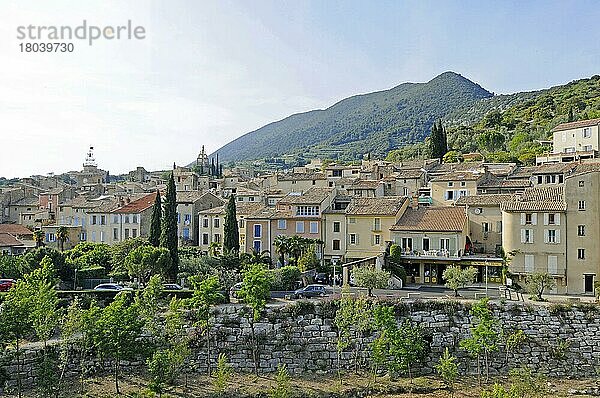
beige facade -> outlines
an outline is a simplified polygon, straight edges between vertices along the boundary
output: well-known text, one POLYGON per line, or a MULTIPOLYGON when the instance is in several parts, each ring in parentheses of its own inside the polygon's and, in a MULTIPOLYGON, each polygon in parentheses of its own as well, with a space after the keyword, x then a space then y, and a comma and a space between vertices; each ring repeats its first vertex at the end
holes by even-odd
MULTIPOLYGON (((600 247, 599 243, 600 231, 600 169, 596 163, 595 170, 577 172, 565 179, 564 191, 567 208, 566 240, 567 244, 567 279, 568 293, 579 294, 583 293, 592 294, 594 288, 593 284, 600 279, 600 247)), ((581 165, 580 169, 585 169, 585 165, 581 165)))
POLYGON ((401 197, 385 197, 381 198, 354 198, 346 210, 346 259, 360 259, 379 255, 384 252, 387 246, 387 242, 391 240, 390 231, 391 226, 395 224, 406 208, 408 204, 408 199, 401 197))
POLYGON ((432 204, 435 206, 447 206, 451 205, 461 197, 464 196, 472 196, 477 194, 477 189, 478 181, 482 179, 484 174, 477 172, 470 172, 451 172, 436 178, 430 181, 432 204))
POLYGON ((557 126, 552 130, 553 134, 553 153, 558 154, 573 154, 577 152, 583 152, 598 151, 600 147, 600 135, 599 133, 600 119, 588 120, 562 124, 557 126))

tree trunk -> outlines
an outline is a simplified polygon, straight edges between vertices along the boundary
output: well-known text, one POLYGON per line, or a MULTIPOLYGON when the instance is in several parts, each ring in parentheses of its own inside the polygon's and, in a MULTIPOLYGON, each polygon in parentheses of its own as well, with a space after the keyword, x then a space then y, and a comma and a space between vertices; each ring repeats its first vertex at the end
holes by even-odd
POLYGON ((207 317, 206 321, 207 347, 207 371, 209 378, 211 374, 211 358, 210 337, 210 331, 209 320, 207 317))
POLYGON ((17 375, 18 393, 18 397, 21 398, 22 396, 22 390, 21 371, 20 350, 19 342, 19 338, 17 336, 16 343, 16 349, 17 369, 17 375))
POLYGON ((477 364, 478 382, 478 383, 481 388, 481 377, 480 360, 480 356, 481 355, 477 354, 477 364))
POLYGON ((455 297, 459 297, 458 290, 459 289, 454 289, 455 297))
POLYGON ((255 333, 254 324, 254 320, 252 320, 251 323, 252 346, 252 354, 254 365, 255 374, 258 378, 258 344, 255 333))
POLYGON ((115 366, 114 377, 116 392, 117 395, 120 395, 120 393, 118 381, 118 376, 119 362, 117 358, 115 361, 115 366))

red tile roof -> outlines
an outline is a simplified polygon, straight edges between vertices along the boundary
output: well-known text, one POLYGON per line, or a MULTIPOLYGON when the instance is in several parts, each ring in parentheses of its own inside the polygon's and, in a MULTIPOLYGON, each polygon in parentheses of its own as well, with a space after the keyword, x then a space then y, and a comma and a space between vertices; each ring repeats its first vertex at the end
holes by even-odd
POLYGON ((139 213, 150 208, 154 205, 156 198, 156 193, 155 192, 148 194, 139 199, 133 201, 112 211, 112 213, 139 213))
POLYGON ((452 232, 462 231, 467 221, 464 207, 422 207, 417 209, 408 208, 396 224, 389 228, 393 231, 397 231, 452 232))
POLYGON ((0 224, 0 233, 7 233, 15 236, 26 235, 32 235, 32 231, 20 224, 0 224))
POLYGON ((0 233, 0 247, 8 247, 19 246, 23 246, 23 243, 16 239, 13 235, 6 233, 0 233))
POLYGON ((553 132, 573 129, 585 127, 594 126, 600 124, 600 118, 585 120, 559 124, 551 130, 553 132))

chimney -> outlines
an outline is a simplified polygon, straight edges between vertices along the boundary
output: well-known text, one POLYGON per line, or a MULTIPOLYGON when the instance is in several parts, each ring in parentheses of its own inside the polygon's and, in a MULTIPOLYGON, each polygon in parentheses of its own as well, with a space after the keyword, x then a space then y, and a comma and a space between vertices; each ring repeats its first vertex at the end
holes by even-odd
POLYGON ((410 206, 412 209, 417 210, 419 206, 418 201, 418 195, 417 197, 414 193, 410 198, 410 206))

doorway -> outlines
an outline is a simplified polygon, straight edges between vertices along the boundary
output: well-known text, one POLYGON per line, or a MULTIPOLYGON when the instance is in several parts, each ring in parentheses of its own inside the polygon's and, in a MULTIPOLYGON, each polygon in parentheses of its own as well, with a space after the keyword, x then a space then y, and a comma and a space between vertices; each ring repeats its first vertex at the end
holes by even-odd
POLYGON ((592 274, 588 274, 584 275, 584 289, 585 293, 593 293, 593 285, 594 275, 592 274))

